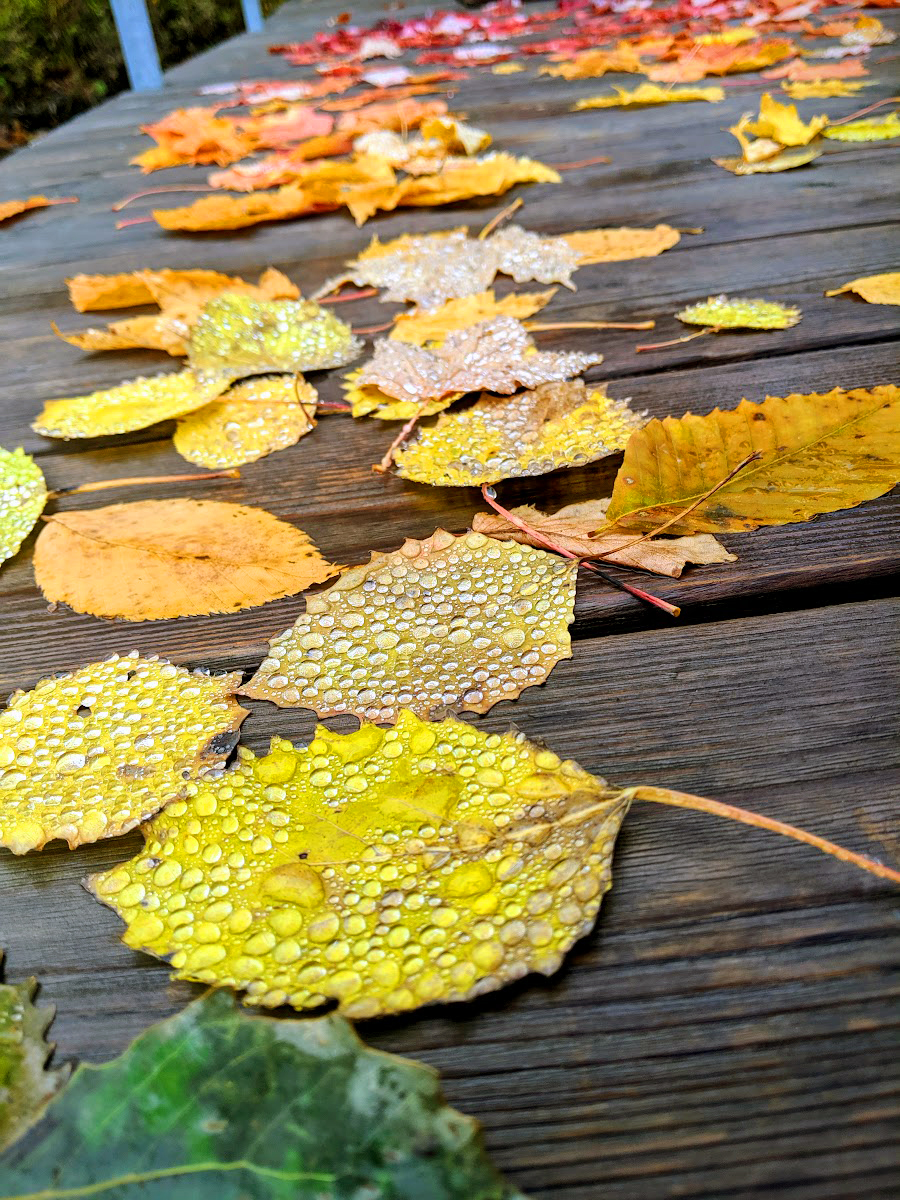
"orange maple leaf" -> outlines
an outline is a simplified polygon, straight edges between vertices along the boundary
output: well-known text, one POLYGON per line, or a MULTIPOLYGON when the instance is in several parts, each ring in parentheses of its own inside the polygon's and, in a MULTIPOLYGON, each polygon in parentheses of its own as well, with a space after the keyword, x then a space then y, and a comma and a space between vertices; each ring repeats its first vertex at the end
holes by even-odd
POLYGON ((242 128, 242 123, 238 118, 217 116, 215 109, 195 107, 175 110, 158 122, 141 126, 141 130, 153 138, 158 144, 132 159, 132 163, 140 166, 143 174, 166 167, 190 164, 214 164, 226 166, 245 157, 256 148, 256 139, 253 133, 242 128))
POLYGON ((848 59, 831 63, 824 62, 808 64, 799 58, 795 58, 775 69, 761 73, 765 79, 784 79, 807 82, 817 80, 856 78, 866 76, 869 72, 858 59, 848 59))

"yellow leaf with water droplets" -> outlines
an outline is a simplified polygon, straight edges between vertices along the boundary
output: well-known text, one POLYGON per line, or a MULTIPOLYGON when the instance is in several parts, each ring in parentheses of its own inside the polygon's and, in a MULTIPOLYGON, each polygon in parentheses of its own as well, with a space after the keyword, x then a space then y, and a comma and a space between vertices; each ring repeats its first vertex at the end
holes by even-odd
POLYGON ((607 397, 605 387, 591 388, 580 381, 544 384, 533 390, 507 397, 484 395, 471 409, 443 414, 432 428, 420 428, 415 440, 395 453, 398 474, 413 481, 442 486, 479 486, 509 478, 539 475, 564 467, 582 465, 624 449, 631 434, 645 423, 643 417, 631 411, 627 404, 607 397))
POLYGON ((21 855, 59 837, 67 841, 70 848, 127 832, 175 799, 187 795, 190 783, 224 764, 237 741, 237 731, 247 712, 232 699, 241 673, 218 676, 189 671, 154 658, 143 658, 135 651, 42 682, 29 692, 15 692, 0 715, 0 844, 21 855))
POLYGON ((643 83, 631 91, 614 85, 614 95, 588 97, 578 100, 573 107, 573 111, 602 108, 623 107, 623 108, 681 102, 704 101, 715 103, 721 102, 725 97, 724 90, 719 86, 698 87, 666 88, 650 83, 643 83))
POLYGON ((213 469, 233 467, 256 461, 272 452, 290 447, 313 428, 317 399, 316 390, 308 383, 290 375, 246 380, 237 384, 222 396, 178 421, 173 440, 175 448, 187 461, 213 469))
POLYGON ((863 119, 825 130, 825 136, 831 139, 848 142, 862 142, 888 140, 900 137, 900 113, 894 112, 885 117, 863 119))
POLYGON ((859 278, 849 282, 838 288, 825 292, 826 296, 832 297, 847 292, 853 292, 860 296, 869 303, 900 305, 900 272, 889 272, 859 278))
POLYGON ((236 768, 220 779, 191 787, 191 798, 176 802, 145 828, 146 846, 135 858, 88 881, 91 891, 126 921, 125 944, 170 961, 176 977, 242 990, 248 1004, 311 1009, 335 999, 346 1016, 360 1018, 403 1012, 431 1002, 469 1000, 532 972, 552 975, 573 943, 591 929, 611 877, 611 851, 632 795, 528 742, 522 734, 488 734, 456 720, 426 723, 404 710, 394 730, 367 724, 345 736, 320 727, 305 750, 277 737, 262 759, 243 749, 236 768))
POLYGON ((347 373, 343 383, 345 398, 351 405, 351 412, 354 417, 372 416, 381 420, 408 420, 415 416, 430 416, 442 411, 461 398, 464 393, 452 392, 431 400, 423 404, 414 400, 398 400, 374 385, 358 383, 362 368, 347 373))
POLYGON ((42 472, 33 459, 20 448, 14 451, 8 451, 0 447, 0 564, 15 555, 23 542, 36 523, 46 503, 47 493, 46 483, 42 472))
POLYGON ((420 345, 443 340, 450 333, 466 328, 497 316, 509 316, 520 320, 534 315, 549 303, 558 289, 537 293, 510 293, 497 300, 493 289, 449 300, 438 308, 399 314, 389 337, 393 340, 420 345))
POLYGON ((770 329, 784 329, 797 325, 802 315, 799 308, 761 299, 728 298, 724 294, 687 307, 675 314, 678 319, 685 323, 719 328, 770 329))
POLYGON ((228 386, 228 377, 211 375, 202 380, 192 371, 184 370, 177 373, 138 378, 109 389, 102 390, 83 396, 55 399, 47 402, 32 426, 35 431, 48 437, 71 439, 96 437, 132 431, 149 427, 161 421, 181 416, 205 405, 228 386))
POLYGON ((424 541, 408 540, 397 552, 372 554, 370 563, 348 569, 329 589, 307 597, 306 611, 291 628, 271 641, 268 654, 243 693, 285 707, 308 707, 322 716, 348 714, 391 723, 405 707, 424 717, 444 709, 485 712, 501 699, 515 699, 525 687, 544 682, 557 661, 572 655, 568 627, 572 619, 575 590, 575 566, 541 550, 498 543, 475 533, 456 536, 440 530, 424 541))

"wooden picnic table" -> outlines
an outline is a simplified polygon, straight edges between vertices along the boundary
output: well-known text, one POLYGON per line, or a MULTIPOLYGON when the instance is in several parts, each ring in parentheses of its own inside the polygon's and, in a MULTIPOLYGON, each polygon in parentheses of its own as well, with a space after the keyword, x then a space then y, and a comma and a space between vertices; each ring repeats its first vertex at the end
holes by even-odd
MULTIPOLYGON (((552 979, 532 976, 474 1004, 427 1008, 407 1017, 361 1023, 367 1042, 437 1066, 450 1101, 484 1123, 488 1148, 499 1167, 532 1196, 572 1200, 782 1196, 787 1200, 896 1197, 900 1181, 895 1135, 900 1064, 896 1036, 897 892, 888 884, 791 842, 708 817, 649 805, 634 809, 617 846, 615 884, 596 925, 552 979)), ((734 145, 722 129, 756 104, 764 85, 731 87, 723 104, 569 113, 574 100, 635 77, 570 82, 537 77, 537 59, 524 72, 502 76, 474 67, 451 104, 492 133, 497 147, 559 164, 608 154, 613 161, 566 172, 562 186, 520 186, 522 224, 543 233, 616 225, 702 227, 660 257, 583 268, 546 311, 548 320, 658 320, 655 333, 543 333, 541 347, 602 348, 607 360, 587 375, 655 415, 705 412, 749 398, 891 382, 897 309, 822 294, 849 279, 895 268, 896 144, 834 145, 812 168, 739 179, 709 162, 734 145), (670 315, 682 305, 724 291, 800 304, 804 320, 786 332, 720 335, 636 357, 634 344, 683 332, 670 315)), ((890 659, 898 546, 896 508, 885 498, 810 522, 721 539, 740 559, 652 585, 684 610, 677 623, 593 578, 580 579, 572 659, 557 666, 547 684, 475 720, 491 732, 515 727, 616 782, 665 785, 754 808, 895 864, 900 853, 890 786, 896 777, 896 682, 890 659)), ((163 92, 120 95, 11 156, 0 167, 0 197, 77 194, 79 204, 32 214, 2 231, 0 444, 34 453, 53 489, 107 477, 184 472, 166 426, 90 442, 47 441, 29 429, 44 400, 112 385, 169 363, 151 351, 84 356, 51 333, 90 324, 70 310, 63 278, 82 272, 203 266, 251 277, 274 264, 310 293, 377 235, 482 225, 511 198, 381 215, 361 230, 342 212, 221 235, 171 235, 148 223, 117 231, 110 205, 143 186, 204 181, 205 173, 188 167, 143 179, 127 161, 148 144, 137 126, 197 99, 198 86, 238 78, 303 78, 266 48, 322 29, 333 5, 287 3, 258 35, 244 34, 167 73, 163 92)), ((58 1012, 53 1032, 62 1058, 106 1060, 149 1024, 179 1009, 199 989, 169 980, 168 966, 123 946, 120 921, 79 887, 82 877, 129 857, 141 843, 138 833, 71 852, 56 845, 21 859, 0 851, 0 936, 11 980, 35 973, 58 1012)), ((429 488, 371 472, 387 441, 383 424, 330 416, 301 444, 244 468, 240 481, 154 488, 152 495, 204 497, 261 506, 307 530, 329 559, 350 564, 441 527, 460 532, 484 506, 476 490, 429 488)), ((190 666, 253 671, 270 636, 290 626, 303 604, 295 597, 237 614, 128 625, 48 608, 32 579, 32 538, 0 574, 0 693, 132 648, 190 666)), ((605 494, 618 462, 503 485, 504 503, 560 504, 605 494)), ((312 715, 252 701, 241 739, 262 752, 273 733, 307 741, 312 715)), ((863 97, 803 103, 802 112, 842 115, 890 93, 887 61, 863 97)), ((60 509, 95 507, 152 494, 134 489, 58 501, 60 509)), ((386 310, 371 298, 336 310, 361 327, 384 321, 386 310)), ((376 0, 362 0, 352 17, 365 25, 385 12, 376 0)), ((340 395, 338 371, 320 385, 324 397, 340 395)))

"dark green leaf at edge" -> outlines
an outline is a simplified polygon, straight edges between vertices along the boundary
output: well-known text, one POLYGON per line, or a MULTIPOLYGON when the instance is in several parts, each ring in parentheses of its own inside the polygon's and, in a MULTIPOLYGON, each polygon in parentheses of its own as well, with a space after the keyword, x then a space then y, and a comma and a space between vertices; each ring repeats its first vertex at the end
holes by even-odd
POLYGON ((100 1067, 80 1066, 42 1122, 0 1161, 0 1197, 49 1200, 101 1196, 106 1200, 257 1200, 525 1200, 488 1162, 476 1122, 443 1103, 437 1075, 428 1067, 366 1048, 346 1021, 336 1016, 299 1020, 247 1015, 228 993, 214 991, 144 1033, 120 1057, 100 1067))

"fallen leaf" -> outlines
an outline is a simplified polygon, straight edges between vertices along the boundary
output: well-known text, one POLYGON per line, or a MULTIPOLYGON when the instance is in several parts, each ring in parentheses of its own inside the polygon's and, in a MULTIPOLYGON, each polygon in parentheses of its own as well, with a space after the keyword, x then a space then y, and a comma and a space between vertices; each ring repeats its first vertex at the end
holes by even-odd
POLYGON ((67 439, 88 438, 128 432, 152 426, 163 420, 181 416, 206 404, 227 388, 229 380, 223 377, 200 378, 189 369, 178 372, 150 377, 139 377, 112 388, 98 391, 85 396, 60 398, 48 401, 32 425, 35 431, 47 437, 67 439))
POLYGON ((508 75, 522 72, 526 69, 522 65, 514 62, 501 62, 491 67, 492 74, 499 75, 508 75))
POLYGON ((0 223, 7 221, 25 212, 66 203, 77 202, 77 198, 72 197, 52 199, 42 195, 34 195, 24 200, 13 200, 0 202, 0 223))
POLYGON ((807 520, 816 515, 854 506, 887 492, 900 478, 899 387, 881 385, 872 389, 833 389, 830 393, 769 397, 760 405, 743 400, 735 410, 652 421, 630 439, 616 482, 607 516, 610 523, 626 529, 650 530, 676 515, 716 485, 753 450, 762 454, 668 531, 678 533, 737 531, 807 520))
POLYGON ((802 314, 798 308, 762 299, 729 298, 723 294, 685 308, 674 315, 681 321, 688 324, 709 326, 717 328, 768 329, 783 329, 795 326, 801 320, 802 314))
MULTIPOLYGON (((656 256, 680 242, 680 232, 665 223, 652 228, 640 228, 624 227, 577 231, 561 235, 559 240, 567 244, 578 255, 578 265, 582 266, 656 256)), ((511 241, 512 227, 496 234, 501 243, 507 238, 511 241)))
MULTIPOLYGON (((824 128, 828 123, 827 115, 816 116, 806 123, 800 120, 796 105, 782 105, 769 93, 764 93, 760 101, 760 115, 755 121, 741 121, 741 128, 758 137, 771 139, 783 146, 795 147, 808 145, 824 128)), ((735 127, 730 132, 735 133, 735 127)))
POLYGON ((750 175, 760 173, 775 173, 804 166, 821 156, 823 149, 814 145, 803 147, 786 149, 765 159, 748 162, 741 156, 712 159, 715 164, 728 170, 737 175, 750 175))
POLYGON ((763 72, 763 78, 771 80, 785 79, 802 82, 817 82, 825 80, 860 78, 870 74, 859 60, 849 60, 833 63, 807 63, 801 58, 795 58, 785 64, 772 70, 763 72))
POLYGON ((600 77, 609 72, 638 73, 644 70, 639 57, 633 48, 627 42, 619 42, 613 50, 591 49, 555 66, 545 66, 540 68, 540 74, 559 77, 569 80, 600 77))
POLYGON ((72 333, 64 332, 54 325, 52 327, 57 336, 67 343, 87 352, 103 352, 137 348, 159 350, 178 358, 187 354, 188 325, 179 318, 158 314, 127 318, 110 323, 104 328, 92 327, 72 333))
POLYGON ((558 660, 571 656, 569 633, 575 593, 575 566, 537 549, 520 553, 474 533, 456 537, 440 529, 425 541, 407 540, 397 552, 372 554, 370 563, 347 570, 331 588, 307 597, 306 611, 291 628, 271 641, 268 654, 243 694, 285 707, 308 707, 321 716, 350 713, 373 721, 394 722, 403 707, 425 717, 446 706, 463 711, 485 712, 501 699, 515 699, 525 687, 543 683, 558 660))
POLYGON ((770 41, 760 40, 735 45, 694 43, 681 47, 676 61, 641 68, 652 82, 685 83, 695 82, 709 75, 720 75, 756 71, 789 57, 796 51, 795 45, 787 39, 774 39, 770 41))
POLYGON ((458 153, 470 156, 476 155, 490 146, 492 139, 491 135, 485 131, 467 124, 450 114, 429 117, 420 124, 420 133, 423 139, 432 140, 440 144, 446 153, 458 153))
POLYGON ((725 97, 724 89, 717 87, 689 87, 677 89, 664 88, 648 83, 643 83, 631 91, 614 85, 614 95, 588 97, 578 100, 574 106, 572 111, 614 107, 636 107, 677 102, 706 101, 714 103, 721 102, 725 97))
POLYGON ((47 1104, 69 1075, 68 1067, 49 1069, 47 1065, 55 1047, 46 1041, 46 1034, 55 1014, 54 1007, 36 1007, 34 1000, 37 989, 37 980, 31 978, 19 984, 0 983, 0 1152, 16 1141, 38 1118, 47 1104))
POLYGON ((411 98, 399 99, 395 96, 382 103, 368 101, 363 110, 343 113, 337 120, 337 131, 357 136, 378 129, 389 129, 406 131, 418 128, 426 118, 443 115, 447 112, 447 103, 441 100, 419 101, 411 98))
POLYGON ((215 195, 202 198, 190 205, 166 209, 154 209, 151 216, 163 228, 174 231, 223 231, 240 229, 264 222, 288 219, 319 211, 325 211, 339 207, 338 203, 318 202, 299 185, 289 184, 272 192, 242 196, 215 195))
POLYGON ((20 448, 9 452, 0 446, 0 564, 14 556, 36 523, 45 506, 47 495, 46 483, 42 472, 33 459, 20 448))
POLYGON ((834 140, 849 142, 860 142, 889 140, 900 136, 900 113, 894 112, 885 117, 861 119, 844 125, 831 127, 825 131, 825 136, 834 140))
POLYGON ((868 82, 849 82, 838 80, 829 81, 821 79, 813 82, 782 82, 782 88, 793 100, 801 100, 811 98, 819 98, 842 97, 856 95, 860 90, 873 85, 868 82))
POLYGON ((556 289, 537 293, 510 293, 497 300, 493 289, 449 300, 437 308, 398 314, 389 335, 390 339, 422 346, 426 343, 441 341, 451 333, 500 316, 508 316, 522 320, 533 315, 545 307, 555 294, 556 289))
POLYGON ((289 148, 307 139, 331 135, 334 124, 334 117, 304 104, 290 106, 281 112, 259 116, 247 123, 252 130, 255 144, 254 148, 275 150, 289 148))
POLYGON ((853 280, 834 290, 826 291, 825 295, 831 297, 847 292, 854 292, 860 296, 869 303, 882 304, 900 304, 900 272, 890 272, 863 277, 853 280))
POLYGON ((362 348, 361 340, 353 336, 350 326, 312 300, 265 301, 249 296, 227 294, 208 302, 191 331, 187 358, 191 366, 202 377, 220 378, 224 373, 233 379, 270 372, 293 372, 331 368, 345 365, 358 356, 362 348))
MULTIPOLYGON (((140 271, 115 274, 79 274, 66 279, 70 302, 78 312, 136 306, 153 303, 153 297, 140 271)), ((217 272, 204 272, 203 274, 231 280, 229 276, 222 276, 217 272)), ((193 275, 194 271, 183 273, 193 275)))
POLYGON ((338 569, 324 560, 304 532, 261 509, 222 502, 175 499, 119 504, 98 509, 57 514, 49 518, 37 541, 34 557, 35 581, 50 602, 64 602, 79 613, 138 621, 237 611, 296 593, 335 574, 338 569))
POLYGON ((122 1055, 101 1066, 81 1066, 52 1105, 47 1121, 4 1164, 4 1181, 18 1193, 52 1195, 140 1192, 148 1200, 203 1200, 273 1200, 276 1195, 298 1200, 321 1200, 324 1196, 446 1200, 526 1200, 518 1190, 506 1184, 487 1158, 477 1123, 445 1104, 433 1069, 365 1047, 342 1017, 290 1020, 240 1014, 228 993, 206 993, 176 1015, 144 1031, 122 1055), (84 1128, 89 1113, 104 1136, 85 1137, 84 1128))
POLYGON ((256 160, 239 163, 226 170, 211 172, 206 179, 212 188, 248 192, 276 187, 293 182, 298 178, 298 167, 308 161, 349 154, 353 147, 352 135, 345 133, 338 133, 308 139, 286 151, 281 151, 256 160))
POLYGON ((532 338, 515 318, 501 316, 449 334, 440 346, 426 348, 384 339, 376 343, 372 358, 362 367, 355 379, 356 386, 373 386, 385 394, 410 405, 414 416, 422 402, 483 389, 507 395, 520 387, 536 387, 542 383, 568 379, 601 362, 603 355, 568 352, 535 351, 532 338))
POLYGON ((256 148, 256 139, 252 132, 242 129, 240 119, 232 117, 219 117, 213 108, 193 107, 173 111, 157 122, 141 126, 141 130, 153 138, 158 144, 130 160, 132 164, 140 166, 144 174, 163 168, 182 165, 214 164, 226 166, 247 156, 256 148))
MULTIPOLYGON (((176 976, 243 989, 252 1004, 308 1008, 336 998, 343 1013, 354 1019, 407 1011, 431 1002, 471 1000, 533 971, 552 975, 573 943, 590 930, 610 882, 613 845, 631 797, 515 733, 489 734, 460 721, 423 722, 404 709, 394 730, 367 724, 345 736, 320 726, 306 750, 277 737, 263 759, 243 750, 237 769, 170 809, 147 829, 147 837, 164 846, 168 877, 180 866, 181 879, 160 884, 148 866, 149 847, 121 866, 91 879, 91 889, 127 922, 126 944, 171 960, 176 976), (206 881, 211 871, 190 829, 204 811, 205 844, 216 847, 219 862, 240 854, 245 869, 222 886, 211 916, 192 924, 175 914, 184 902, 184 875, 206 881), (150 910, 134 901, 138 880, 150 901, 150 910), (514 889, 515 915, 507 914, 505 886, 514 889), (202 935, 211 920, 220 936, 210 943, 202 935), (380 936, 378 956, 362 949, 380 936)), ((501 555, 541 553, 469 534, 501 555)))
POLYGON ((0 717, 0 843, 19 855, 41 848, 54 839, 63 838, 71 848, 126 833, 176 798, 187 796, 192 782, 223 766, 237 741, 238 728, 247 713, 233 698, 241 673, 213 676, 187 670, 133 651, 39 683, 31 692, 14 691, 0 717))
POLYGON ((235 467, 256 461, 275 451, 291 447, 313 428, 318 393, 311 385, 289 375, 272 378, 255 378, 239 383, 211 403, 179 420, 173 438, 175 449, 186 460, 209 469, 235 467))
MULTIPOLYGON (((591 536, 594 531, 605 524, 609 499, 570 504, 550 515, 527 505, 511 509, 512 513, 536 532, 565 550, 584 558, 602 557, 604 561, 675 578, 680 577, 687 564, 714 564, 737 561, 737 556, 730 553, 709 533, 671 538, 661 537, 635 543, 636 535, 632 533, 591 536)), ((505 518, 495 513, 477 513, 473 519, 472 529, 493 537, 539 547, 542 543, 505 518)))
POLYGON ((603 458, 624 448, 631 434, 645 423, 643 417, 632 412, 626 402, 613 400, 605 394, 605 387, 589 388, 580 380, 562 383, 545 383, 532 390, 507 397, 483 395, 474 406, 460 412, 444 413, 432 428, 419 428, 416 439, 397 451, 395 459, 399 476, 418 482, 442 486, 479 486, 509 478, 537 475, 603 458))

